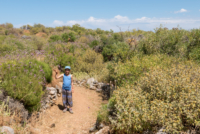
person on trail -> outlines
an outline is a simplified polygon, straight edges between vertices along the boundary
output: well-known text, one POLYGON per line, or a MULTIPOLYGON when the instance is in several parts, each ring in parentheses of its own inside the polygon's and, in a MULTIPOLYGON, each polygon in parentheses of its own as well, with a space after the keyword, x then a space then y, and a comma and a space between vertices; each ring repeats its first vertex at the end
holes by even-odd
POLYGON ((70 66, 65 66, 65 73, 58 76, 57 77, 58 72, 55 70, 56 73, 55 78, 58 79, 62 77, 63 77, 62 93, 62 97, 64 109, 63 111, 64 113, 69 110, 70 113, 73 114, 72 108, 73 104, 72 97, 72 93, 74 92, 73 85, 73 79, 71 73, 70 75, 70 70, 71 70, 70 66), (69 105, 69 109, 68 107, 69 105))

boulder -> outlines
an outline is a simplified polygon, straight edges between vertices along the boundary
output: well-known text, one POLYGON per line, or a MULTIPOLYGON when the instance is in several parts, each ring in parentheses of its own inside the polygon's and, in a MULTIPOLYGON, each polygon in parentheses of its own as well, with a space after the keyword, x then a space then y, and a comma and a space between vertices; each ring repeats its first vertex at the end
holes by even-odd
POLYGON ((51 95, 55 95, 56 93, 56 91, 53 91, 53 90, 49 92, 51 95))
POLYGON ((92 90, 96 90, 96 87, 94 86, 90 86, 91 91, 92 90))
POLYGON ((101 92, 102 91, 101 87, 100 89, 96 89, 97 92, 101 92))
POLYGON ((0 132, 3 133, 10 134, 14 134, 14 130, 11 128, 7 126, 3 126, 1 127, 0 128, 0 132))
POLYGON ((89 78, 87 81, 87 85, 88 83, 89 87, 93 86, 93 82, 96 80, 94 78, 89 78))

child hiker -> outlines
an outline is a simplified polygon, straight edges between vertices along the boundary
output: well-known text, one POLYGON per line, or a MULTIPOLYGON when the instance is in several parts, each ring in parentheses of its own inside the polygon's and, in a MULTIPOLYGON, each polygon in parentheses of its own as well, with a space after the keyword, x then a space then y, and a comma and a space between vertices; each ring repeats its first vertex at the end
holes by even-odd
POLYGON ((62 77, 63 77, 62 93, 62 97, 64 109, 63 112, 65 112, 69 110, 70 113, 73 114, 72 108, 73 104, 72 99, 72 92, 74 92, 73 87, 73 79, 71 73, 70 75, 70 70, 71 70, 70 66, 65 66, 65 73, 58 76, 57 75, 58 73, 55 69, 56 75, 55 74, 56 79, 58 79, 62 77), (69 109, 68 107, 69 105, 69 109))

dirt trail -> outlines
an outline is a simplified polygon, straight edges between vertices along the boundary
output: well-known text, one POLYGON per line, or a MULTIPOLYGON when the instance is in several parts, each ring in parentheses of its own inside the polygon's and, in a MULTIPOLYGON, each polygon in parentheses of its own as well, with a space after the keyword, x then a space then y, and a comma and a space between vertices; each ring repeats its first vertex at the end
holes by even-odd
MULTIPOLYGON (((102 102, 102 98, 98 92, 89 89, 83 88, 85 87, 74 86, 74 93, 72 94, 73 98, 73 110, 74 114, 68 113, 70 112, 63 113, 62 98, 63 97, 58 97, 58 99, 55 105, 46 111, 41 120, 37 125, 35 128, 39 129, 41 134, 86 134, 90 131, 89 130, 93 125, 96 121, 97 115, 102 102), (55 127, 51 128, 50 126, 55 123, 55 127)), ((56 83, 60 85, 63 83, 53 80, 53 83, 51 84, 55 85, 56 83)))

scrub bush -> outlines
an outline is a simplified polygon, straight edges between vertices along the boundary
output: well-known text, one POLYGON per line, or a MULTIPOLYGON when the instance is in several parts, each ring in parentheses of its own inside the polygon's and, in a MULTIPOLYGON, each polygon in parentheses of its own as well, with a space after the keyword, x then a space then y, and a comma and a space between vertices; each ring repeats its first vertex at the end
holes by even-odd
POLYGON ((6 91, 9 96, 22 102, 29 111, 37 110, 40 106, 40 102, 44 93, 43 89, 44 89, 46 82, 51 82, 51 76, 52 72, 50 67, 45 63, 34 60, 26 60, 18 62, 13 61, 4 63, 1 65, 1 69, 0 74, 2 82, 2 88, 6 91))
POLYGON ((50 37, 49 42, 55 42, 63 39, 58 35, 53 35, 51 36, 50 37))
POLYGON ((188 129, 192 127, 199 128, 200 124, 200 91, 199 93, 200 85, 199 83, 200 79, 200 70, 198 66, 193 63, 188 62, 184 64, 177 63, 168 68, 154 67, 149 70, 149 72, 144 73, 144 76, 139 79, 134 85, 125 87, 115 91, 112 99, 114 103, 113 109, 115 110, 113 114, 115 114, 110 119, 113 129, 120 133, 127 133, 140 132, 144 131, 148 129, 151 130, 156 131, 156 126, 165 127, 165 131, 171 133, 179 133, 188 129))
POLYGON ((120 60, 124 62, 128 57, 129 51, 129 45, 123 42, 118 42, 113 44, 107 45, 106 44, 103 48, 103 50, 102 54, 104 58, 105 61, 109 61, 112 60, 116 61, 116 62, 120 60))

